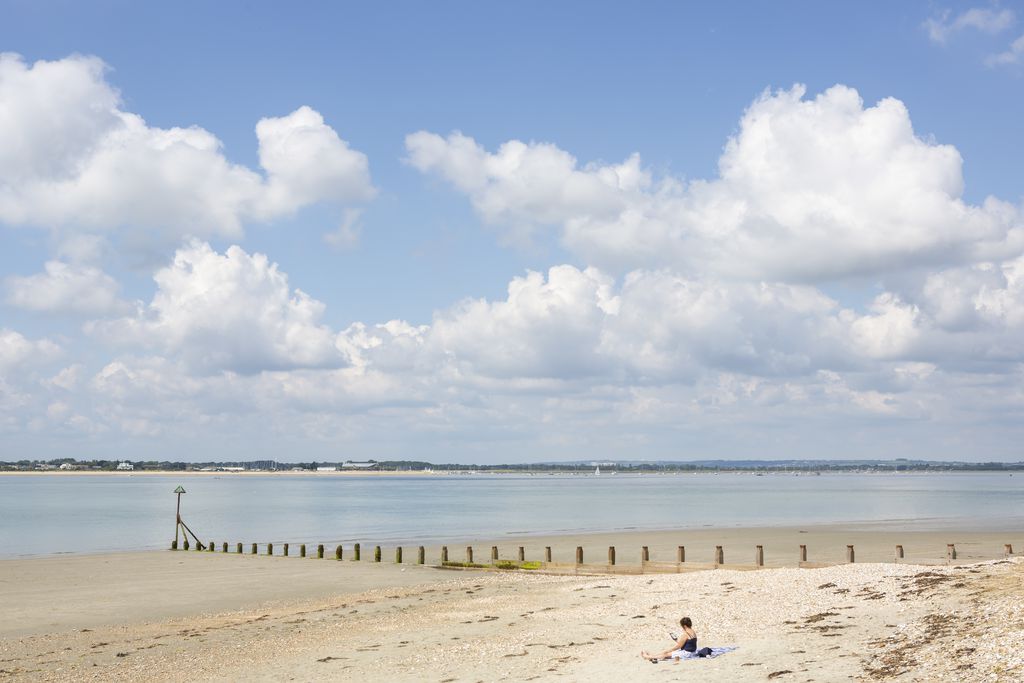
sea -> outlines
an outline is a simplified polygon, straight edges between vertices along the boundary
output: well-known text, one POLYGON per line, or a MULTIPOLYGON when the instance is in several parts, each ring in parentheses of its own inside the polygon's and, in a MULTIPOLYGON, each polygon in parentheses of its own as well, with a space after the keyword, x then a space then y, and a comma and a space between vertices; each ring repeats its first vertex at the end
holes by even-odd
POLYGON ((167 548, 174 535, 177 485, 186 489, 181 498, 181 517, 204 541, 349 544, 431 544, 537 535, 713 527, 780 527, 835 523, 849 524, 882 522, 894 529, 1018 530, 1024 528, 1024 473, 922 473, 862 474, 725 473, 587 474, 417 474, 408 476, 254 475, 112 475, 0 476, 0 557, 27 557, 71 553, 98 553, 167 548))

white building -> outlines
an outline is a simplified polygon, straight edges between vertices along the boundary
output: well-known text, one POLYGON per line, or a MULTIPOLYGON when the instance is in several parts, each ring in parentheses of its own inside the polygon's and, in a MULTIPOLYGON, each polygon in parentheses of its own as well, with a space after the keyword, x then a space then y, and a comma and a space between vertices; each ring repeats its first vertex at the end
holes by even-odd
POLYGON ((117 465, 116 470, 121 471, 130 471, 134 470, 133 464, 129 462, 121 462, 117 465))
POLYGON ((342 469, 348 469, 365 470, 375 468, 378 464, 374 462, 346 462, 342 464, 342 469))
POLYGON ((329 466, 321 467, 318 466, 316 469, 317 472, 333 472, 337 471, 337 468, 333 466, 329 466))

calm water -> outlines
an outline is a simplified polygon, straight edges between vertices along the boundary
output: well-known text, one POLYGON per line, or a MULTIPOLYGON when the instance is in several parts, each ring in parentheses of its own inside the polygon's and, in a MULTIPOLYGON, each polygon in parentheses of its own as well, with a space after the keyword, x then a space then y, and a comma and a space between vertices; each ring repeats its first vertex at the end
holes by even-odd
POLYGON ((175 500, 172 490, 180 483, 188 490, 182 498, 182 517, 201 538, 232 542, 425 543, 530 534, 717 526, 764 526, 890 520, 901 528, 956 527, 968 529, 1024 529, 1024 474, 968 474, 887 475, 757 476, 743 474, 571 476, 447 475, 405 477, 253 476, 189 477, 161 476, 0 476, 0 557, 165 548, 173 537, 175 500))

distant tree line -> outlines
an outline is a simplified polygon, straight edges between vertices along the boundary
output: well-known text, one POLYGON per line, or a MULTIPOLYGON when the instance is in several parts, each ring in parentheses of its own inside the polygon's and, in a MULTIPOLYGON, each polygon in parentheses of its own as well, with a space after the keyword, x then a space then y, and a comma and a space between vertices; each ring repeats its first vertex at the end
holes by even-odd
MULTIPOLYGON (((449 463, 439 464, 416 460, 377 461, 368 460, 361 463, 373 463, 373 470, 398 472, 405 471, 479 472, 548 473, 591 472, 597 464, 608 471, 639 472, 753 472, 757 473, 802 472, 891 472, 1014 471, 1024 470, 1024 462, 944 462, 899 459, 895 460, 784 460, 762 461, 751 460, 675 461, 595 461, 492 464, 488 465, 449 463)), ((325 462, 318 461, 291 463, 270 460, 193 462, 142 460, 117 460, 97 459, 80 461, 73 458, 60 458, 48 460, 34 460, 0 461, 0 471, 22 471, 62 469, 89 471, 114 471, 121 462, 130 462, 136 471, 195 471, 224 469, 254 471, 303 470, 314 471, 322 467, 343 469, 343 465, 353 461, 325 462)))

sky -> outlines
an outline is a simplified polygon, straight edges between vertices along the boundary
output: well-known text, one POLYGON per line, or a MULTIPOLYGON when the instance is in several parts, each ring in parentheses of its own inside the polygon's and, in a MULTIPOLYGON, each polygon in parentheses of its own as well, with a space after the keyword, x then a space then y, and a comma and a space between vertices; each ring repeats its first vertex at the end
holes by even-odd
POLYGON ((476 463, 590 459, 913 458, 973 461, 1024 460, 1024 57, 1024 2, 541 3, 95 2, 0 0, 0 461, 27 458, 326 461, 399 459, 476 463))

